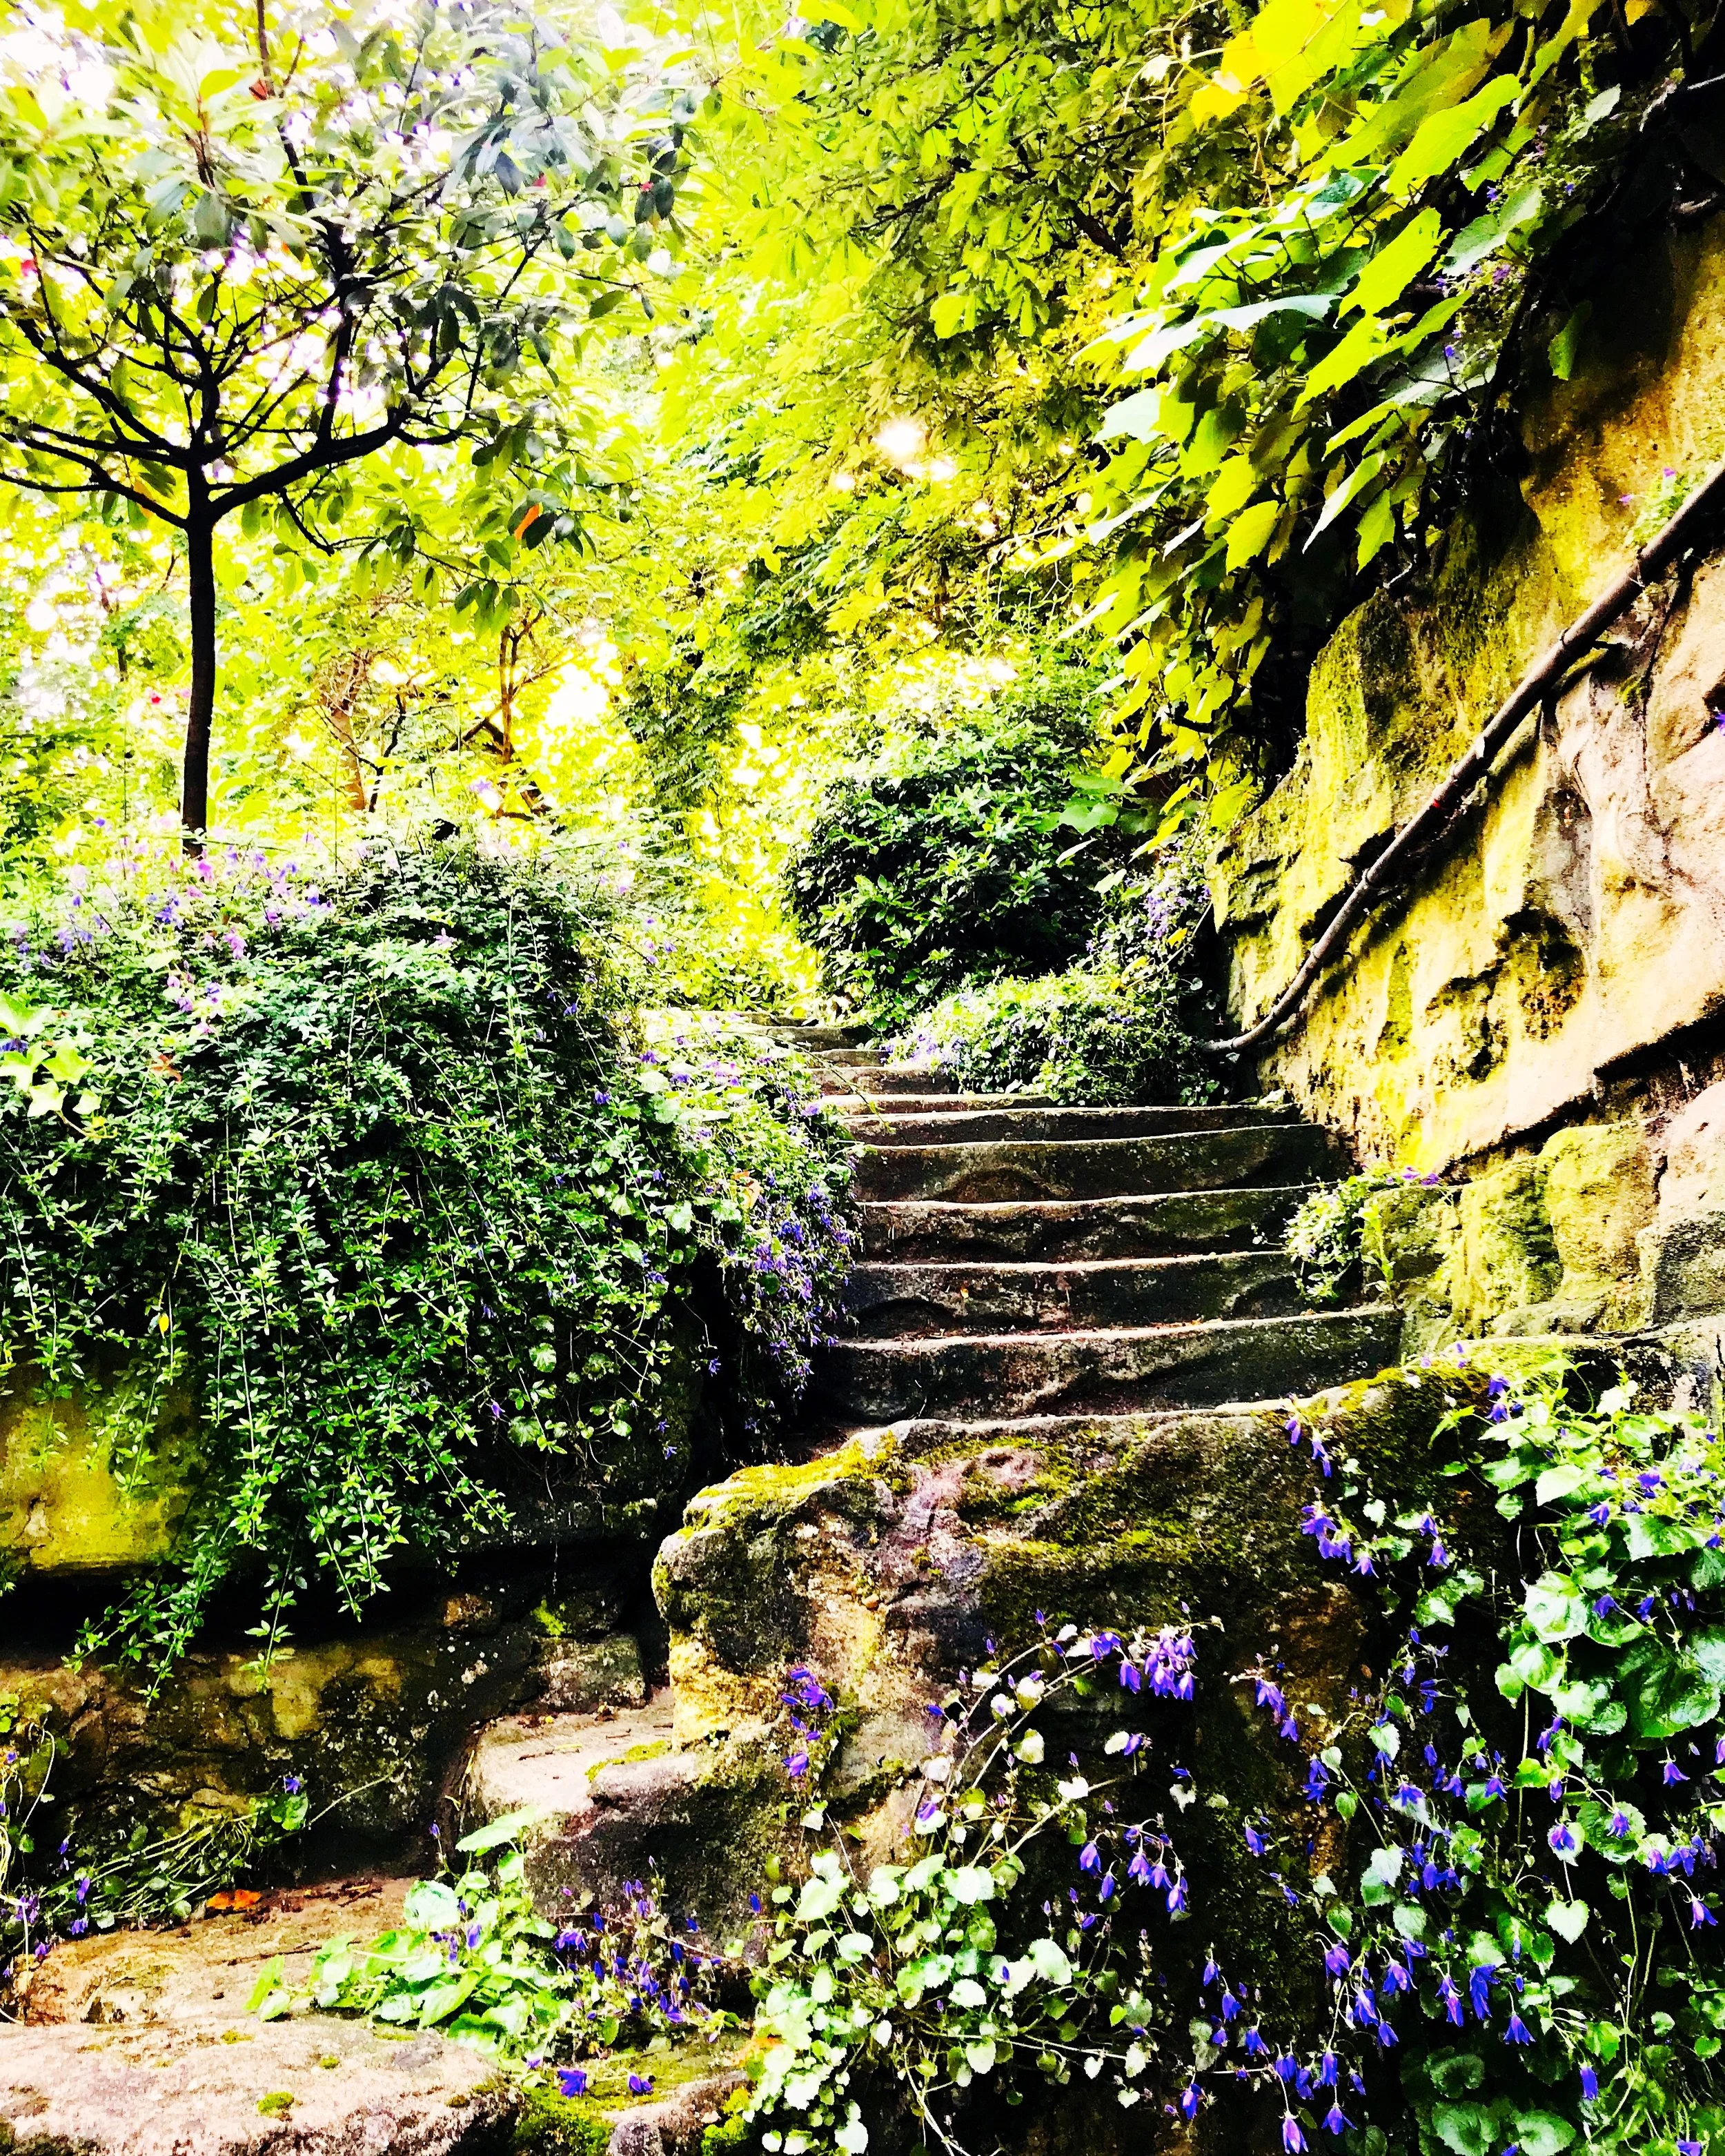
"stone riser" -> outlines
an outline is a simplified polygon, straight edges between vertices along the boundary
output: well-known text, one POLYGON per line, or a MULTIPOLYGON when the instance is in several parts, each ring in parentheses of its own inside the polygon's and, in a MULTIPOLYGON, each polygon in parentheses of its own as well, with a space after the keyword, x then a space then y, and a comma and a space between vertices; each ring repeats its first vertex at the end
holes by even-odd
POLYGON ((958 1105, 936 1113, 906 1114, 895 1106, 881 1114, 846 1116, 846 1126, 860 1142, 883 1146, 1034 1142, 1067 1143, 1159 1137, 1172 1132, 1250 1129, 1291 1120, 1284 1115, 1231 1106, 1191 1107, 1174 1106, 1101 1108, 972 1105, 959 1096, 958 1105))
POLYGON ((1269 1125, 1217 1131, 1183 1130, 1158 1138, 1101 1138, 1076 1142, 1014 1141, 999 1144, 865 1147, 858 1153, 857 1189, 865 1200, 939 1199, 959 1202, 1147 1194, 1314 1180, 1336 1168, 1336 1150, 1327 1134, 1309 1127, 1269 1125))
POLYGON ((1093 1413, 1110 1415, 1181 1405, 1199 1407, 1314 1392, 1386 1363, 1396 1353, 1400 1319, 1393 1307, 1378 1306, 1338 1313, 1065 1334, 842 1342, 826 1351, 819 1383, 836 1409, 879 1422, 970 1410, 993 1418, 1093 1413))
POLYGON ((939 1071, 916 1065, 889 1065, 848 1059, 836 1070, 833 1068, 833 1058, 824 1059, 823 1089, 829 1091, 853 1091, 870 1096, 950 1093, 954 1098, 961 1097, 957 1081, 939 1071))
POLYGON ((1072 1200, 964 1204, 918 1200, 866 1204, 863 1208, 863 1245, 870 1259, 886 1261, 942 1262, 1086 1260, 1221 1252, 1262 1242, 1279 1242, 1283 1226, 1310 1187, 1296 1185, 1072 1200))
POLYGON ((1289 1314, 1301 1308, 1303 1301, 1285 1255, 1268 1250, 1071 1263, 976 1264, 865 1263, 854 1270, 846 1286, 845 1306, 860 1337, 993 1332, 1024 1329, 1081 1329, 1289 1314))

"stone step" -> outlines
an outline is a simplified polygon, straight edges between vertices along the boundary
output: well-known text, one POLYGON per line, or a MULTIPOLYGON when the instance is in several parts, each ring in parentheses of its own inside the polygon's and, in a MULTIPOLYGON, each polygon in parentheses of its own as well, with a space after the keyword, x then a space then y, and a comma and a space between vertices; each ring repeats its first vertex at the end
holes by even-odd
POLYGON ((1000 1418, 1043 1414, 1124 1414, 1172 1406, 1203 1406, 1311 1393, 1382 1366, 1394 1358, 1399 1337, 1399 1313, 1389 1306, 1375 1306, 1337 1312, 1050 1334, 1019 1333, 838 1342, 824 1355, 819 1380, 829 1400, 846 1413, 874 1421, 974 1412, 1000 1418))
POLYGON ((913 1064, 894 1065, 846 1059, 841 1064, 830 1056, 822 1059, 827 1068, 827 1083, 870 1096, 959 1092, 957 1080, 939 1070, 913 1064))
POLYGON ((886 1116, 893 1120, 912 1116, 947 1116, 988 1110, 1050 1109, 1061 1106, 1050 1096, 1034 1094, 966 1094, 957 1091, 881 1096, 860 1093, 837 1077, 823 1087, 824 1105, 842 1116, 859 1117, 858 1129, 865 1136, 886 1116))
POLYGON ((1012 1101, 981 1103, 959 1096, 952 1106, 934 1114, 901 1111, 897 1103, 872 1114, 846 1114, 845 1125, 855 1136, 871 1144, 912 1146, 1033 1141, 1073 1142, 1161 1136, 1172 1132, 1256 1128, 1293 1120, 1286 1111, 1259 1110, 1238 1106, 1084 1107, 1012 1101))
POLYGON ((1302 1308, 1303 1300, 1286 1255, 1266 1250, 1112 1260, 1020 1264, 863 1263, 851 1270, 844 1297, 858 1337, 871 1338, 1029 1330, 1089 1330, 1113 1326, 1141 1327, 1196 1320, 1285 1315, 1302 1308))
POLYGON ((1159 1137, 916 1145, 865 1145, 858 1149, 856 1188, 865 1199, 944 1199, 955 1202, 1123 1196, 1319 1179, 1337 1168, 1339 1155, 1330 1135, 1308 1125, 1266 1123, 1218 1130, 1184 1127, 1159 1137))
POLYGON ((922 1200, 865 1204, 862 1209, 862 1248, 870 1260, 884 1261, 1073 1260, 1163 1256, 1187 1252, 1210 1253, 1280 1240, 1281 1229, 1312 1187, 1304 1183, 1073 1200, 967 1203, 922 1200))
POLYGON ((806 1051, 824 1053, 861 1048, 870 1040, 871 1029, 865 1024, 802 1024, 793 1022, 772 1023, 757 1029, 783 1045, 806 1051))

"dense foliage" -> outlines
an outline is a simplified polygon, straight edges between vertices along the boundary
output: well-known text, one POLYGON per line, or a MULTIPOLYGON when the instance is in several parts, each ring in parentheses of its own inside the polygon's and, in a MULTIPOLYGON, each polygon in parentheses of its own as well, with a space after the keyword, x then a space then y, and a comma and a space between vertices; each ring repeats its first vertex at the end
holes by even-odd
POLYGON ((1195 946, 1208 909, 1208 893, 1178 858, 1156 876, 1114 883, 1106 897, 1106 914, 1079 965, 1032 980, 1007 979, 948 994, 921 1016, 900 1042, 901 1051, 953 1074, 966 1090, 985 1092, 1025 1091, 1066 1104, 1107 1105, 1204 1101, 1221 1091, 1214 1064, 1198 1051, 1194 1035, 1209 1014, 1195 946))
MULTIPOLYGON (((1295 1764, 1282 1804, 1245 1815, 1238 1830, 1266 1878, 1251 1933, 1212 1944, 1192 1995, 1147 1919, 1207 1918, 1161 1820, 1088 1763, 1046 1767, 1053 1748, 1100 1734, 1060 1708, 1064 1691, 1112 1694, 1111 1719, 1136 1724, 1145 1697, 1192 1695, 1194 1635, 1064 1631, 968 1676, 923 1771, 912 1862, 855 1875, 841 1844, 818 1860, 800 1895, 780 1892, 782 1953, 760 1983, 765 2027, 778 2038, 752 2104, 764 2148, 861 2151, 889 2088, 949 2147, 967 2112, 1025 2075, 1101 2077, 1128 2106, 1159 2082, 1184 2117, 1254 2089, 1273 2106, 1290 2156, 1324 2134, 1362 2153, 1557 2156, 1572 2145, 1697 2156, 1725 2127, 1725 1989, 1715 1881, 1724 1820, 1722 1440, 1697 1416, 1641 1411, 1626 1385, 1589 1404, 1563 1363, 1481 1381, 1459 1355, 1399 1378, 1440 1394, 1435 1458, 1455 1500, 1391 1509, 1353 1460, 1332 1457, 1322 1420, 1290 1419, 1325 1479, 1303 1522, 1320 1558, 1373 1584, 1394 1630, 1384 1675, 1332 1717, 1288 1695, 1281 1671, 1260 1664, 1240 1676, 1295 1764), (1290 1947, 1318 1978, 1318 2012, 1270 2005, 1265 1984, 1290 1947), (1076 1883, 1050 1897, 1027 1850, 1068 1839, 1076 1883)), ((1134 1726, 1102 1748, 1131 1770, 1148 1770, 1157 1744, 1134 1726)), ((1175 1806, 1223 1800, 1173 1768, 1175 1806)))
POLYGON ((897 748, 879 766, 831 789, 804 846, 785 871, 792 916, 823 956, 829 986, 880 1019, 913 1010, 959 983, 1051 971, 1081 951, 1098 911, 1094 858, 1073 856, 1052 825, 1070 793, 1072 773, 1091 744, 1094 716, 1086 676, 1056 674, 1027 678, 973 710, 942 711, 938 730, 897 748))
POLYGON ((552 1459, 594 1526, 646 1525, 689 1472, 701 1373, 722 1381, 742 1423, 798 1391, 845 1257, 842 1143, 805 1105, 786 1065, 718 1040, 630 1039, 625 998, 632 983, 615 901, 540 862, 517 866, 449 846, 367 862, 321 891, 287 865, 228 855, 183 865, 162 856, 123 856, 111 884, 74 891, 59 918, 20 928, 7 957, 14 1092, 0 1122, 0 1280, 11 1362, 49 1395, 100 1378, 110 1399, 105 1436, 122 1480, 146 1476, 163 1405, 189 1393, 206 1460, 170 1571, 141 1578, 90 1637, 161 1672, 189 1640, 213 1590, 236 1573, 255 1580, 266 1649, 312 1575, 357 1608, 404 1541, 444 1548, 506 1523, 498 1478, 521 1452, 552 1459), (703 1267, 718 1286, 695 1313, 703 1267))

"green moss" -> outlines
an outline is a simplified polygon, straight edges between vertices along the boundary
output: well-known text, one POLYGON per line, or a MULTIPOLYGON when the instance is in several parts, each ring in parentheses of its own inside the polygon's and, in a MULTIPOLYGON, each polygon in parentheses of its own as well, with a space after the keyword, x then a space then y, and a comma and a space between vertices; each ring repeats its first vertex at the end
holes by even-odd
POLYGON ((612 2125, 598 2106, 588 2098, 572 2099, 544 2088, 529 2087, 523 2091, 511 2132, 511 2148, 516 2156, 603 2156, 610 2141, 612 2125))

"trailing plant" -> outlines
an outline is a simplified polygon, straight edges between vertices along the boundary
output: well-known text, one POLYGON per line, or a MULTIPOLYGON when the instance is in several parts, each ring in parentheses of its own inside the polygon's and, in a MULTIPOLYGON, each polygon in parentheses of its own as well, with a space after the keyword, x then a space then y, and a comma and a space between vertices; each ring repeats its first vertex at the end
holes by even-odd
POLYGON ((787 908, 822 957, 829 986, 885 1023, 901 1018, 960 983, 1037 974, 1079 954, 1099 915, 1096 863, 1078 859, 1052 825, 1094 729, 1094 685, 1091 676, 1070 670, 1031 677, 975 709, 954 711, 942 730, 893 749, 871 773, 841 782, 828 794, 805 845, 785 870, 787 908))
POLYGON ((364 1948, 338 1938, 320 1949, 304 1990, 291 1989, 279 1956, 260 1972, 249 2005, 265 2021, 304 2009, 363 2015, 388 2026, 432 2029, 512 2061, 557 2066, 563 2095, 583 2094, 587 2076, 578 2061, 619 2046, 714 2038, 730 2024, 712 1999, 721 1964, 691 1917, 675 1920, 649 1883, 626 1882, 620 1902, 603 1907, 565 1892, 567 1905, 556 1924, 537 1913, 518 1840, 541 1817, 531 1810, 509 1813, 456 1843, 468 1866, 416 1883, 408 1892, 401 1922, 364 1948))
POLYGON ((300 1778, 289 1774, 276 1790, 235 1808, 194 1812, 173 1830, 153 1835, 141 1825, 124 1838, 82 1836, 60 1805, 52 1781, 59 1749, 50 1732, 14 1697, 0 1698, 0 2020, 8 2017, 31 1969, 63 1942, 124 1926, 183 1921, 244 1871, 259 1855, 305 1827, 310 1804, 300 1778))
POLYGON ((1572 236, 1643 167, 1635 215, 1676 200, 1687 151, 1661 131, 1714 23, 1711 8, 1661 8, 1636 37, 1592 8, 1327 7, 1271 0, 1235 28, 1204 80, 1189 75, 1166 154, 1211 148, 1212 187, 1181 204, 1101 341, 1124 378, 1099 432, 1107 459, 1086 508, 1120 555, 1097 591, 1097 619, 1127 642, 1123 717, 1137 712, 1164 773, 1252 742, 1287 753, 1304 624, 1330 623, 1366 593, 1361 575, 1389 547, 1423 561, 1436 533, 1480 491, 1508 396, 1576 371, 1588 348, 1600 239, 1579 248, 1572 236))
MULTIPOLYGON (((1083 1633, 1070 1624, 1012 1656, 990 1656, 941 1707, 903 1860, 862 1870, 844 1837, 815 1856, 801 1887, 774 1887, 773 1941, 755 1979, 758 2030, 772 2040, 743 2118, 752 2145, 783 2156, 832 2150, 860 2156, 887 2113, 903 2106, 928 2142, 954 2148, 957 2119, 979 2098, 1020 2102, 1026 2086, 1101 2078, 1128 2107, 1143 2098, 1172 2026, 1146 1920, 1178 1921, 1188 1911, 1187 1874, 1160 1815, 1165 1792, 1137 1784, 1152 1754, 1137 1712, 1146 1696, 1189 1703, 1194 1697, 1194 1642, 1189 1629, 1083 1633), (1105 1690, 1123 1711, 1111 1734, 1065 1711, 1105 1690), (1076 1851, 1080 1893, 1039 1861, 1061 1843, 1076 1851), (1049 1745, 1076 1736, 1096 1758, 1051 1760, 1049 1745)), ((798 1733, 788 1764, 794 1780, 817 1770, 822 1722, 834 1703, 809 1671, 791 1674, 798 1733)), ((1193 1801, 1187 1770, 1175 1766, 1173 1794, 1181 1808, 1193 1801)), ((825 1815, 818 1805, 803 1824, 819 1830, 825 1815)))
POLYGON ((1436 1175, 1419 1176, 1414 1171, 1372 1169, 1314 1190, 1295 1210, 1285 1230, 1284 1247, 1292 1263, 1301 1292, 1309 1301, 1326 1305, 1361 1286, 1366 1265, 1368 1211, 1372 1199, 1379 1192, 1420 1182, 1435 1185, 1436 1175))
POLYGON ((1199 1055, 1192 1029, 1204 1005, 1204 988, 1194 965, 1194 942, 1209 903, 1203 886, 1178 864, 1160 875, 1116 885, 1108 896, 1109 911, 1081 964, 1032 981, 1006 979, 949 993, 920 1019, 899 1042, 897 1051, 953 1073, 968 1089, 980 1091, 1030 1091, 1063 1102, 1095 1105, 1209 1101, 1222 1091, 1213 1067, 1199 1055))
POLYGON ((141 1662, 153 1684, 185 1648, 216 1588, 236 1575, 255 1584, 260 1650, 270 1652, 313 1575, 352 1610, 378 1589, 391 1552, 408 1541, 445 1549, 502 1526, 511 1456, 559 1458, 596 1524, 637 1531, 691 1471, 696 1395, 706 1384, 741 1438, 798 1391, 847 1258, 845 1150, 791 1063, 693 1032, 653 1044, 630 1033, 633 971, 617 902, 542 861, 514 865, 444 847, 366 863, 327 887, 230 850, 187 865, 151 854, 122 857, 110 882, 74 891, 61 917, 21 927, 0 973, 12 996, 13 1103, 0 1111, 0 1280, 17 1381, 49 1398, 85 1391, 103 1401, 103 1438, 123 1483, 146 1476, 164 1405, 189 1394, 203 1460, 169 1566, 142 1578, 86 1633, 85 1647, 141 1662))

